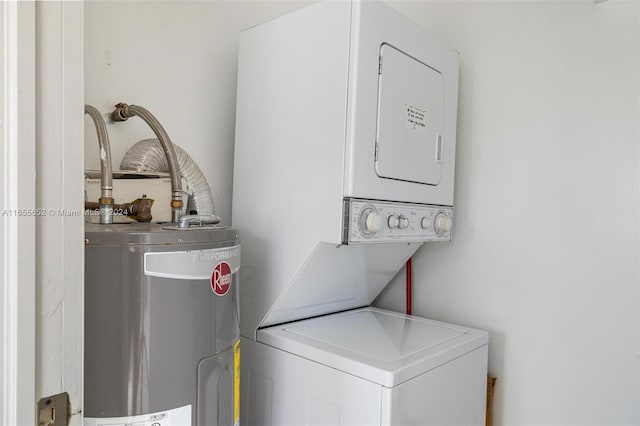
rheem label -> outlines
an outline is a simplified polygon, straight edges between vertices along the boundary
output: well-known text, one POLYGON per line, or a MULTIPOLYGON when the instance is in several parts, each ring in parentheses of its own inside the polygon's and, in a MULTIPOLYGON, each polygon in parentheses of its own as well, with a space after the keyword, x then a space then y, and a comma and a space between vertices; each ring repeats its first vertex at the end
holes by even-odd
POLYGON ((211 285, 214 293, 218 296, 223 296, 227 294, 231 285, 232 279, 232 274, 230 265, 226 262, 219 262, 215 267, 212 274, 211 279, 211 285))

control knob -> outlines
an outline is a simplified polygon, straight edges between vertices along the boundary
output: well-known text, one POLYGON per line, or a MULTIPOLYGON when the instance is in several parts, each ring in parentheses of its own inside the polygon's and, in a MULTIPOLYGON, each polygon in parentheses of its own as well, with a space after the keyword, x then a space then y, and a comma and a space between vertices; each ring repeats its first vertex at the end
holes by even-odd
POLYGON ((383 226, 383 217, 378 213, 372 210, 368 210, 370 211, 365 212, 361 219, 361 225, 363 229, 366 233, 373 233, 377 232, 381 230, 383 226))
POLYGON ((441 236, 445 234, 451 230, 452 224, 452 220, 445 212, 441 212, 436 215, 434 222, 434 228, 437 235, 441 236))
POLYGON ((399 227, 400 225, 400 221, 398 217, 394 215, 390 215, 387 220, 388 225, 390 229, 394 229, 399 227))
POLYGON ((428 229, 430 228, 432 223, 432 219, 428 217, 422 217, 421 222, 421 227, 424 229, 428 229))
POLYGON ((406 229, 409 225, 409 220, 406 216, 402 215, 401 214, 398 218, 399 223, 398 227, 401 229, 406 229))

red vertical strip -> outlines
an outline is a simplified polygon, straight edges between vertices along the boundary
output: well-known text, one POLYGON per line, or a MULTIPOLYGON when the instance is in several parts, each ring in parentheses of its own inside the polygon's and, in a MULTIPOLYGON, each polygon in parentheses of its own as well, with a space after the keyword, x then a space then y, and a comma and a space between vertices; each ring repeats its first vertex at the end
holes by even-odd
POLYGON ((413 259, 409 258, 406 263, 405 269, 406 279, 406 314, 411 316, 412 312, 412 260, 413 259))

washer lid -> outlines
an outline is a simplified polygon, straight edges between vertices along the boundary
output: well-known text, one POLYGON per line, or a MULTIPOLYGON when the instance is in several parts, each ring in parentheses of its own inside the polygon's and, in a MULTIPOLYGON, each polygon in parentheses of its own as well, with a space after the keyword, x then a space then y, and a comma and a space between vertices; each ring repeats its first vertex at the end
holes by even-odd
POLYGON ((437 367, 461 355, 488 343, 488 334, 483 331, 475 330, 374 308, 365 308, 258 330, 258 340, 291 353, 385 386, 392 387, 437 367))
POLYGON ((380 49, 376 150, 375 159, 375 170, 379 177, 437 186, 442 180, 442 165, 444 153, 444 143, 453 143, 444 139, 445 79, 440 72, 388 44, 383 44, 380 49))

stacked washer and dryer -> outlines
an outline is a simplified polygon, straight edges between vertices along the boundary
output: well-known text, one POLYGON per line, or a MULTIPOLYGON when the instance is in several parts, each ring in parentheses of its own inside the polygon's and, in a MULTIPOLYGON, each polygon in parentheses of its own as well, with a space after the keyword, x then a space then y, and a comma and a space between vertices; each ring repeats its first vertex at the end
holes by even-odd
POLYGON ((233 211, 233 224, 243 235, 243 264, 240 274, 241 344, 243 348, 241 422, 246 425, 460 425, 485 424, 488 333, 371 307, 371 303, 423 243, 452 240, 458 73, 458 55, 385 4, 377 1, 321 2, 248 30, 241 34, 238 75, 233 211))

